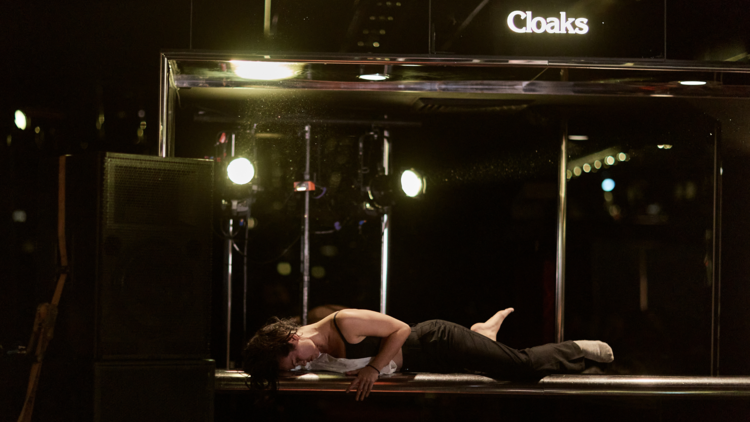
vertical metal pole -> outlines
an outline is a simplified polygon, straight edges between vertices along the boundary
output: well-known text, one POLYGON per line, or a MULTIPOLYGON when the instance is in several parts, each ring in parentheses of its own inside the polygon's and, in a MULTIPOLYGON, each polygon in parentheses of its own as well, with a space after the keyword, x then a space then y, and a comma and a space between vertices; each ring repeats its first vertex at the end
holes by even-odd
POLYGON ((721 221, 722 199, 722 178, 723 166, 720 157, 719 145, 720 139, 719 134, 720 128, 717 124, 714 130, 714 184, 713 207, 713 225, 712 229, 713 237, 712 266, 712 330, 711 347, 711 376, 720 376, 720 322, 721 288, 721 267, 720 262, 721 258, 721 221))
POLYGON ((265 0, 264 15, 264 36, 267 38, 271 36, 271 8, 272 0, 265 0))
POLYGON ((564 341, 564 315, 565 293, 565 265, 566 229, 567 175, 567 151, 568 123, 566 118, 563 118, 561 126, 561 148, 558 177, 559 181, 558 219, 557 242, 556 269, 555 335, 555 338, 558 343, 564 341))
POLYGON ((168 138, 167 134, 168 128, 168 112, 167 108, 169 91, 168 74, 169 70, 168 63, 166 56, 162 53, 161 57, 160 72, 160 102, 159 106, 160 110, 159 117, 159 139, 158 154, 162 157, 168 157, 168 138))
MULTIPOLYGON (((389 244, 390 207, 386 207, 386 211, 381 218, 381 272, 380 313, 387 314, 388 278, 389 244)), ((390 152, 389 131, 383 130, 383 165, 385 176, 389 175, 390 171, 390 152)))
POLYGON ((233 230, 233 221, 230 217, 228 225, 228 232, 230 239, 226 240, 225 247, 225 269, 226 291, 227 291, 226 300, 226 369, 233 369, 230 360, 230 352, 231 348, 230 344, 231 334, 231 319, 232 297, 232 276, 233 254, 233 241, 231 238, 233 230))
MULTIPOLYGON (((302 252, 302 274, 303 278, 302 293, 302 324, 307 326, 308 316, 308 304, 310 277, 309 246, 310 241, 309 236, 309 207, 310 191, 305 191, 305 209, 303 219, 302 252)), ((310 136, 311 126, 306 124, 305 129, 306 155, 306 162, 304 176, 305 181, 310 181, 310 136)))

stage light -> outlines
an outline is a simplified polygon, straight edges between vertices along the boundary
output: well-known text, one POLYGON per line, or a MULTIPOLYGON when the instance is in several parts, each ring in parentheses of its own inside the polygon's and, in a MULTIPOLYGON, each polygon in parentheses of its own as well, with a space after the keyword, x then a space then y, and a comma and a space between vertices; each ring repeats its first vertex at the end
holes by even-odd
POLYGON ((15 113, 15 125, 19 128, 17 129, 24 130, 27 126, 27 117, 25 113, 24 113, 20 110, 16 110, 15 113))
POLYGON ((231 161, 227 167, 227 176, 234 184, 243 185, 248 183, 253 179, 255 172, 253 164, 247 159, 242 157, 238 157, 231 161))
POLYGON ((680 81, 678 82, 682 85, 691 86, 699 86, 704 85, 707 83, 704 81, 680 81))
POLYGON ((233 60, 230 63, 235 74, 239 77, 244 79, 259 80, 273 80, 288 79, 294 77, 300 73, 302 69, 302 64, 298 63, 264 62, 257 62, 233 60))
POLYGON ((613 179, 609 178, 603 180, 601 186, 604 192, 611 192, 614 188, 615 187, 615 183, 613 179))
POLYGON ((401 185, 402 189, 407 196, 412 197, 416 197, 424 193, 426 189, 426 179, 419 173, 415 169, 410 169, 403 172, 401 176, 401 185))

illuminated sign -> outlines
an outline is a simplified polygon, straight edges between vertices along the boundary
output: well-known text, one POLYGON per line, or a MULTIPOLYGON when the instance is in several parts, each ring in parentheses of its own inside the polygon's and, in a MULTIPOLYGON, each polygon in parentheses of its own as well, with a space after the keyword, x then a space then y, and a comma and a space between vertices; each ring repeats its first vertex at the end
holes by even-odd
POLYGON ((552 34, 586 34, 589 30, 587 18, 568 18, 565 12, 560 12, 560 18, 554 17, 533 17, 532 11, 519 11, 517 10, 510 13, 507 18, 508 27, 513 31, 517 33, 541 33, 546 32, 552 34), (517 25, 523 25, 525 21, 525 26, 520 27, 517 25))

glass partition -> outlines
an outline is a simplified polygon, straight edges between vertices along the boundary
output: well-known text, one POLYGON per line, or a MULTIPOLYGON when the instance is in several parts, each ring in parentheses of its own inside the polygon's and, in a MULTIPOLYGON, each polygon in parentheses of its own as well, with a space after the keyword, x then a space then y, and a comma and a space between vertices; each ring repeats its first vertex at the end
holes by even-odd
POLYGON ((460 59, 441 61, 428 58, 335 58, 242 56, 242 60, 202 53, 177 53, 165 56, 162 154, 215 159, 225 166, 233 157, 244 156, 255 164, 255 179, 243 188, 227 183, 220 166, 215 179, 224 201, 217 206, 215 317, 229 327, 214 336, 218 365, 238 360, 243 340, 272 315, 314 319, 341 306, 382 310, 409 323, 438 317, 469 326, 508 306, 517 310, 505 323, 497 339, 517 348, 555 341, 556 309, 563 309, 565 338, 598 338, 611 342, 623 359, 607 370, 619 373, 702 374, 711 372, 715 319, 717 192, 719 182, 717 121, 701 109, 701 99, 750 99, 747 82, 727 84, 711 65, 685 69, 629 63, 590 65, 460 59), (399 187, 401 172, 413 168, 427 180, 419 198, 407 197, 399 187), (564 260, 557 258, 559 241, 566 243, 564 260), (567 159, 561 163, 561 147, 565 146, 567 159))

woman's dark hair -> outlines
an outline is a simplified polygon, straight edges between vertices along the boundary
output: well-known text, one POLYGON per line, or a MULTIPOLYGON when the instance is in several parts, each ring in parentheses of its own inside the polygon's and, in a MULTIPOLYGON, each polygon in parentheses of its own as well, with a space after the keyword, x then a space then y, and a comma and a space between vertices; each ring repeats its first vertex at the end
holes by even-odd
POLYGON ((291 319, 280 319, 274 316, 249 340, 243 352, 243 371, 250 375, 250 388, 254 390, 268 390, 275 391, 277 386, 279 367, 279 358, 286 357, 295 348, 290 342, 300 326, 291 319))

